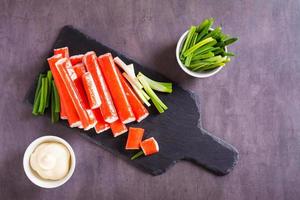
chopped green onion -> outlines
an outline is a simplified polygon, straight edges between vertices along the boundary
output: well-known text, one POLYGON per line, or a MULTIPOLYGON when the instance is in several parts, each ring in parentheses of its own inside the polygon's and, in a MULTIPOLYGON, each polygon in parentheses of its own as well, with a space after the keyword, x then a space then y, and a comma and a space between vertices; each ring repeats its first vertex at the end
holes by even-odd
POLYGON ((41 93, 42 79, 44 76, 44 74, 40 74, 39 76, 38 83, 36 88, 34 100, 32 114, 37 115, 38 115, 38 111, 40 100, 41 93))
POLYGON ((49 106, 50 99, 51 87, 52 73, 49 69, 47 73, 48 84, 48 88, 49 92, 47 93, 46 104, 46 108, 50 107, 49 106))
POLYGON ((212 57, 214 56, 214 53, 210 52, 209 52, 205 54, 200 54, 193 57, 192 60, 192 61, 199 60, 212 57))
POLYGON ((41 99, 41 87, 40 89, 37 93, 36 99, 35 100, 33 106, 32 114, 34 115, 38 115, 40 113, 38 111, 41 99))
POLYGON ((183 44, 183 48, 181 49, 179 58, 184 65, 189 69, 195 71, 202 70, 206 71, 218 66, 222 63, 224 64, 229 61, 224 59, 227 57, 234 56, 234 53, 226 52, 226 46, 230 45, 238 40, 238 38, 231 37, 228 35, 223 33, 221 27, 219 26, 214 29, 211 28, 214 22, 213 18, 203 20, 195 29, 192 25, 187 35, 186 39, 183 44), (220 55, 223 59, 218 58, 218 59, 215 58, 210 61, 203 61, 212 57, 215 57, 220 55))
POLYGON ((52 90, 54 93, 55 109, 55 112, 59 113, 60 111, 60 100, 59 95, 57 89, 53 80, 52 81, 52 86, 53 90, 52 90))
POLYGON ((144 96, 146 100, 150 100, 149 94, 148 96, 147 93, 143 90, 141 90, 142 95, 144 96))
POLYGON ((145 90, 150 97, 151 101, 152 101, 159 112, 162 113, 162 111, 165 110, 169 109, 168 108, 159 98, 151 88, 148 83, 145 79, 140 73, 137 77, 143 86, 145 90), (160 107, 164 108, 163 109, 163 110, 161 108, 160 107))
POLYGON ((231 38, 224 40, 224 45, 226 46, 231 44, 237 41, 239 39, 237 38, 231 38))
MULTIPOLYGON (((54 123, 58 121, 59 119, 59 114, 60 113, 56 112, 56 102, 55 95, 55 91, 54 86, 53 89, 51 93, 51 119, 52 123, 54 123)), ((54 82, 52 82, 52 86, 53 86, 55 85, 53 84, 54 82)))
POLYGON ((48 82, 47 84, 47 78, 45 77, 42 78, 41 93, 41 97, 39 98, 41 98, 39 106, 38 111, 40 114, 44 114, 45 107, 46 103, 47 87, 48 82))
POLYGON ((191 26, 189 30, 188 34, 184 43, 184 45, 182 49, 180 54, 182 58, 184 51, 185 53, 186 49, 188 49, 191 41, 193 37, 194 32, 195 34, 196 28, 195 26, 191 26))
POLYGON ((151 89, 161 92, 172 93, 172 83, 166 82, 161 82, 155 81, 149 78, 140 72, 139 72, 138 76, 142 76, 147 82, 151 88, 151 89))
POLYGON ((192 47, 185 51, 183 55, 186 57, 187 56, 191 54, 196 50, 201 47, 210 42, 215 41, 212 37, 208 37, 210 38, 206 38, 206 39, 199 42, 192 47))
POLYGON ((200 31, 197 39, 197 42, 201 41, 205 35, 206 35, 213 24, 214 23, 214 19, 212 18, 210 18, 205 24, 201 31, 201 33, 200 31))
POLYGON ((145 154, 144 153, 143 151, 139 151, 139 152, 135 154, 135 155, 131 157, 131 160, 133 160, 145 154))

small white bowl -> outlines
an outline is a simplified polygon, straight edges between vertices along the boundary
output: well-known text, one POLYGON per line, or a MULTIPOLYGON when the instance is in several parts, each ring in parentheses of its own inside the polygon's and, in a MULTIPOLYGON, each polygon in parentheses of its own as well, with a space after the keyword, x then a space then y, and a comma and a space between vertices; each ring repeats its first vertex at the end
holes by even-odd
MULTIPOLYGON (((198 78, 206 78, 214 75, 220 71, 224 66, 221 66, 217 68, 207 72, 202 72, 200 71, 198 72, 190 70, 181 62, 180 57, 180 51, 184 42, 186 37, 187 37, 188 31, 187 29, 186 33, 185 31, 180 38, 177 43, 176 50, 176 58, 179 65, 184 72, 191 76, 198 78)), ((225 52, 227 52, 227 48, 225 46, 225 52)), ((212 29, 211 29, 209 30, 214 30, 212 29)))
POLYGON ((27 148, 24 154, 23 161, 23 165, 25 173, 30 180, 31 182, 40 187, 45 188, 53 188, 58 187, 62 185, 68 181, 72 175, 75 169, 76 161, 75 155, 73 150, 69 143, 64 140, 61 138, 54 136, 42 136, 33 141, 27 148), (30 157, 31 155, 38 145, 46 142, 57 142, 62 144, 67 147, 70 153, 71 159, 70 164, 70 168, 68 174, 63 178, 59 180, 54 181, 50 180, 46 180, 39 177, 37 173, 33 170, 31 169, 30 164, 30 157))

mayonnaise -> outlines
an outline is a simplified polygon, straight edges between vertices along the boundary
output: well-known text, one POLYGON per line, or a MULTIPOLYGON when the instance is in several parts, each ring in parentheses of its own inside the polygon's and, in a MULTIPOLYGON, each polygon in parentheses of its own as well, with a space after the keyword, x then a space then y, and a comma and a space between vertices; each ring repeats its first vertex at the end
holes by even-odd
POLYGON ((33 170, 36 171, 41 178, 52 180, 57 180, 61 179, 66 176, 69 170, 70 160, 70 153, 68 149, 62 144, 57 142, 47 142, 39 145, 36 148, 30 157, 30 165, 33 170))

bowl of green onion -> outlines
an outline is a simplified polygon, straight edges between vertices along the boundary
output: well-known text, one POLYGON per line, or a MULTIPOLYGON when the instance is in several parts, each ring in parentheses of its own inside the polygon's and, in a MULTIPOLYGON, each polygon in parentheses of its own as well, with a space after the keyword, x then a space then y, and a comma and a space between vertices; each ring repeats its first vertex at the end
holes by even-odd
POLYGON ((205 20, 197 26, 191 26, 180 38, 177 44, 176 51, 176 55, 177 61, 182 70, 188 74, 194 77, 201 78, 206 78, 211 76, 217 73, 230 61, 230 57, 234 56, 234 53, 227 51, 227 46, 232 44, 238 40, 237 38, 228 35, 223 33, 221 27, 219 26, 213 29, 212 26, 214 22, 214 18, 205 19, 205 20))

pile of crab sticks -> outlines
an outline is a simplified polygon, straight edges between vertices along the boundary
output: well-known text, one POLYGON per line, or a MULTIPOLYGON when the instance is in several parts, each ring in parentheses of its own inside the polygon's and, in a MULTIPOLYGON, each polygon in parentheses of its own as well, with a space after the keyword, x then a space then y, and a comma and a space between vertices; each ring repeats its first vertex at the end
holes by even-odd
MULTIPOLYGON (((95 129, 96 133, 100 133, 110 129, 114 137, 116 137, 128 131, 126 124, 136 121, 139 122, 146 118, 149 114, 147 107, 151 106, 151 101, 160 114, 169 108, 161 100, 154 91, 172 93, 172 83, 160 82, 152 80, 140 72, 136 76, 133 64, 126 64, 118 57, 113 58, 111 52, 98 56, 94 51, 90 51, 84 54, 69 56, 69 50, 67 46, 59 49, 54 49, 54 55, 47 59, 50 69, 46 74, 40 74, 38 84, 36 88, 32 114, 37 115, 43 115, 46 108, 51 104, 51 110, 52 122, 56 122, 60 119, 67 120, 70 127, 76 127, 85 130, 95 129)), ((147 140, 137 142, 135 147, 142 147, 144 155, 158 152, 158 145, 154 138, 150 138, 147 140)), ((131 132, 136 132, 134 128, 131 132)), ((132 140, 132 136, 127 139, 132 140)), ((130 149, 130 146, 125 149, 130 149)))

